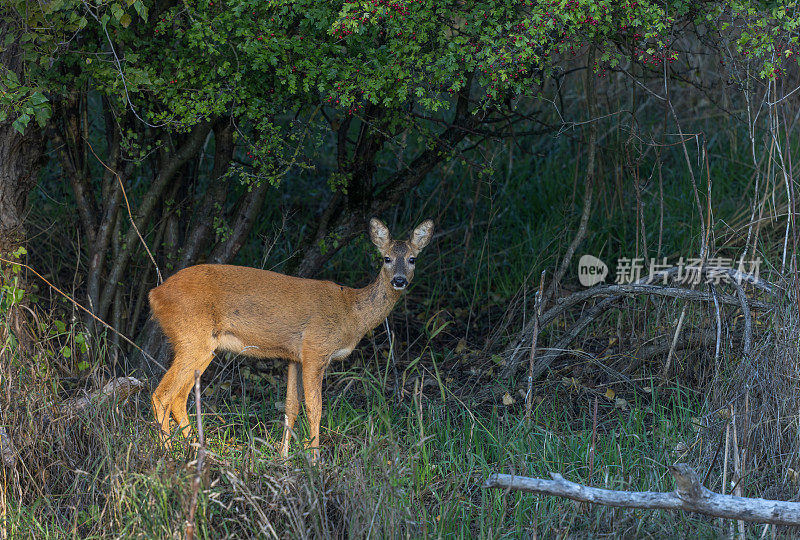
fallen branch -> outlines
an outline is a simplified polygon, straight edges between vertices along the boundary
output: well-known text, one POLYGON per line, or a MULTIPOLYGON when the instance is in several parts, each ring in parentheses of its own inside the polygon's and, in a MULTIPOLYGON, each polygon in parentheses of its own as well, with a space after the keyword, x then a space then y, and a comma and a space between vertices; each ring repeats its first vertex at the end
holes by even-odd
POLYGON ((591 308, 587 310, 577 323, 572 326, 553 347, 547 348, 547 352, 538 359, 534 367, 529 375, 534 380, 541 376, 559 356, 565 352, 569 346, 588 325, 612 306, 621 296, 613 296, 603 300, 591 308))
POLYGON ((61 415, 72 416, 86 409, 89 405, 104 402, 109 399, 113 399, 117 402, 123 401, 128 397, 144 389, 145 383, 133 377, 119 377, 108 382, 100 389, 95 390, 87 395, 75 398, 71 398, 56 407, 61 415))
POLYGON ((691 511, 722 518, 780 525, 800 526, 800 503, 719 494, 703 487, 695 471, 685 463, 667 466, 676 482, 676 490, 672 492, 638 492, 611 490, 591 487, 569 481, 556 473, 551 473, 552 480, 532 478, 503 474, 492 474, 483 487, 524 491, 533 493, 558 496, 578 501, 616 507, 691 511))
MULTIPOLYGON (((675 346, 675 351, 691 348, 698 348, 710 342, 714 342, 717 335, 716 329, 683 329, 675 346)), ((633 352, 633 356, 642 361, 666 354, 672 345, 672 340, 667 336, 661 336, 654 339, 651 343, 641 346, 633 352)), ((742 337, 734 334, 730 339, 735 343, 739 343, 742 337)))
MULTIPOLYGON (((745 353, 749 353, 752 333, 751 309, 766 311, 773 309, 774 305, 765 301, 750 300, 746 297, 742 283, 746 283, 769 293, 774 291, 774 286, 764 281, 732 269, 709 267, 695 269, 703 275, 711 277, 728 276, 730 282, 737 292, 736 296, 718 293, 714 294, 681 287, 655 284, 650 281, 673 277, 678 272, 678 268, 674 267, 630 284, 617 284, 599 285, 573 293, 566 297, 558 299, 557 304, 545 312, 538 321, 540 331, 572 307, 595 297, 607 297, 595 306, 604 305, 601 310, 588 319, 583 316, 550 351, 563 351, 591 321, 608 308, 611 303, 625 296, 648 295, 667 297, 691 301, 739 306, 745 315, 745 332, 744 347, 745 353)), ((532 334, 533 320, 525 326, 515 345, 506 352, 507 362, 501 373, 502 378, 507 379, 515 375, 522 363, 523 346, 532 334)), ((537 367, 534 371, 534 379, 543 372, 556 357, 550 355, 541 358, 537 367)))
MULTIPOLYGON (((558 300, 558 304, 546 312, 542 317, 542 324, 548 324, 570 307, 594 297, 607 297, 617 295, 632 295, 645 294, 682 299, 701 302, 714 302, 714 295, 700 291, 693 290, 681 287, 638 283, 620 284, 600 285, 584 290, 573 293, 567 297, 558 300)), ((717 293, 717 300, 719 304, 741 306, 741 300, 735 296, 717 293)), ((749 303, 753 308, 766 311, 774 308, 773 304, 761 301, 750 301, 749 303)))
MULTIPOLYGON (((91 406, 106 402, 110 399, 117 403, 122 402, 131 395, 139 392, 146 387, 145 383, 133 377, 119 377, 108 382, 101 388, 93 391, 83 396, 71 398, 59 404, 53 404, 44 410, 43 419, 48 422, 52 421, 57 417, 61 419, 74 416, 91 406)), ((6 467, 12 468, 16 465, 17 457, 17 452, 11 438, 4 427, 0 425, 0 458, 6 467)))

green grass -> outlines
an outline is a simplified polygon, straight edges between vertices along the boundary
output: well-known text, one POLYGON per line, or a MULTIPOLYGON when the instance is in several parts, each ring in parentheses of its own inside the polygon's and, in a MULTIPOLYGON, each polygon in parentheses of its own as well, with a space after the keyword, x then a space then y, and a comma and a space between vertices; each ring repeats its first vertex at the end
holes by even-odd
MULTIPOLYGON (((297 444, 291 463, 281 463, 275 450, 282 430, 274 403, 282 396, 268 385, 234 400, 222 390, 205 399, 204 423, 211 453, 198 508, 198 533, 201 538, 271 536, 273 531, 280 537, 400 537, 517 538, 532 534, 533 527, 545 538, 560 532, 599 535, 626 532, 658 536, 668 534, 713 536, 720 531, 713 520, 666 512, 646 512, 579 506, 568 500, 483 489, 482 484, 491 472, 510 472, 542 478, 555 471, 574 481, 614 489, 670 491, 674 487, 663 465, 678 441, 690 444, 695 435, 690 426, 697 405, 680 391, 637 396, 624 411, 601 396, 594 471, 590 478, 589 457, 592 437, 591 400, 561 383, 538 389, 554 396, 537 404, 530 424, 524 423, 522 405, 472 410, 449 394, 443 402, 438 387, 398 401, 386 393, 375 373, 332 373, 327 381, 353 380, 347 394, 326 391, 322 433, 325 463, 311 466, 297 444), (575 398, 586 415, 571 414, 575 398)), ((189 448, 166 455, 159 451, 143 405, 129 405, 119 411, 107 410, 65 427, 60 438, 45 437, 37 443, 50 472, 47 497, 10 503, 6 527, 12 538, 34 535, 38 538, 180 537, 188 514, 195 455, 189 448), (84 449, 79 473, 69 470, 68 461, 81 459, 69 447, 84 449)), ((302 438, 306 427, 301 416, 298 435, 302 438)))

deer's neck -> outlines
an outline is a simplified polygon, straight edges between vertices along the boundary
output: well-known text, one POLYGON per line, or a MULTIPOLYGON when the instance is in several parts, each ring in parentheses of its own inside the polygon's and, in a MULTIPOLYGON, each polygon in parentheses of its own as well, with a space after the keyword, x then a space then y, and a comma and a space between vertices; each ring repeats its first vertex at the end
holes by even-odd
POLYGON ((362 331, 362 336, 380 324, 389 314, 403 292, 393 288, 388 279, 384 277, 384 273, 380 272, 377 278, 364 288, 356 290, 354 309, 356 317, 359 321, 362 331))

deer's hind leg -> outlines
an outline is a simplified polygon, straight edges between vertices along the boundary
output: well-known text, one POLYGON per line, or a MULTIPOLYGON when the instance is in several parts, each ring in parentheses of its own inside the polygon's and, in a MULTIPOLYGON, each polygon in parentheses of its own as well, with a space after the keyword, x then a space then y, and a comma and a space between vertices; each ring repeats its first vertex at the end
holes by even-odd
POLYGON ((186 402, 194 380, 194 374, 195 368, 202 373, 206 368, 213 357, 213 347, 210 343, 203 346, 175 346, 175 358, 172 365, 162 379, 155 391, 152 399, 156 421, 160 424, 162 439, 166 440, 171 434, 169 419, 171 414, 176 421, 183 435, 188 435, 190 428, 186 407, 186 402))
MULTIPOLYGON (((188 419, 187 406, 188 398, 192 391, 195 381, 194 370, 190 369, 188 373, 183 372, 183 380, 180 389, 171 403, 170 409, 172 416, 177 423, 180 434, 187 437, 191 434, 191 427, 188 419)), ((213 359, 213 354, 206 355, 206 359, 196 368, 202 374, 213 359)))

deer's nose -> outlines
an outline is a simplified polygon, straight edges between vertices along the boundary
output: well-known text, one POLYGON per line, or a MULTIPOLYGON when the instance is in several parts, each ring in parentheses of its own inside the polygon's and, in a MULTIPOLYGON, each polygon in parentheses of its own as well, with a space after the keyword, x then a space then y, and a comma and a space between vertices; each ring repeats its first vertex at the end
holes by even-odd
POLYGON ((392 286, 396 289, 403 289, 408 285, 408 281, 405 277, 401 276, 395 276, 391 281, 392 286))

